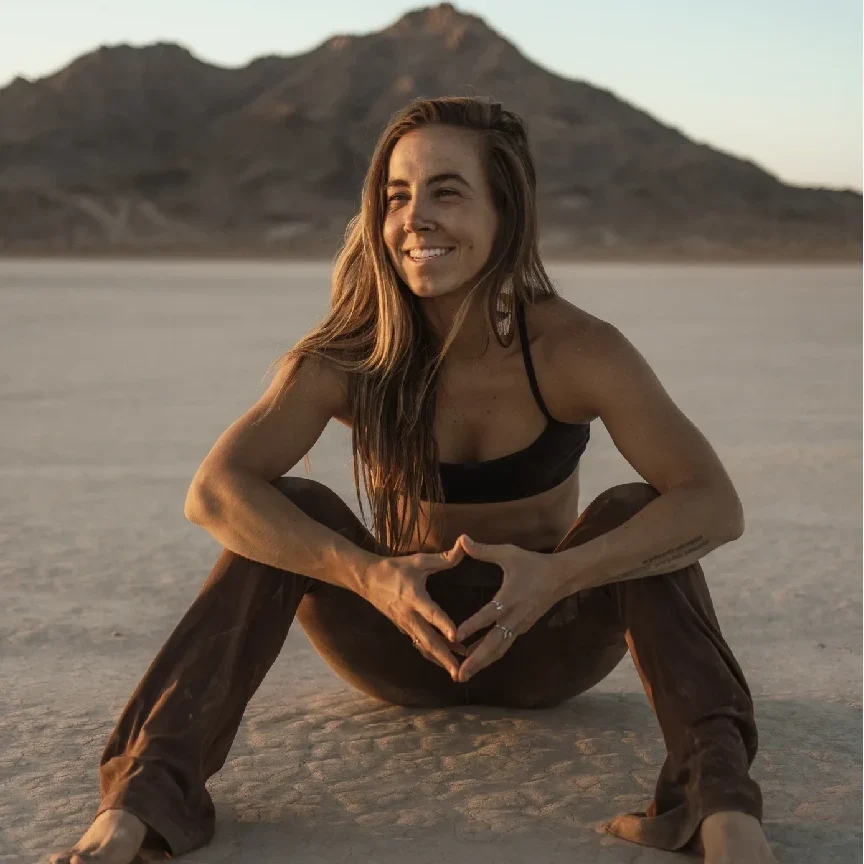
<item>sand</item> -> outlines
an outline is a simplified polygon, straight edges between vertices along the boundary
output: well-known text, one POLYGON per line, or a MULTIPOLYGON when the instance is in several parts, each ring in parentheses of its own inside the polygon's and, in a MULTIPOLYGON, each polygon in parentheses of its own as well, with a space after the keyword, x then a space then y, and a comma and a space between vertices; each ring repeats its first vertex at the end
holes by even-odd
MULTIPOLYGON (((327 304, 329 265, 238 262, 46 262, 0 260, 0 681, 0 864, 38 861, 79 838, 98 804, 97 763, 105 740, 138 679, 191 600, 219 553, 217 542, 183 518, 183 500, 193 472, 219 433, 259 395, 266 366, 316 320, 327 304)), ((745 507, 747 533, 702 560, 725 634, 744 669, 755 697, 762 746, 753 770, 765 793, 765 829, 780 862, 805 864, 861 861, 861 274, 857 267, 549 266, 564 296, 618 325, 646 356, 678 404, 709 438, 735 481, 745 507)), ((347 686, 319 659, 298 625, 248 710, 224 770, 210 782, 218 813, 217 837, 209 847, 187 856, 190 863, 433 862, 675 863, 686 859, 624 843, 602 833, 604 819, 646 805, 664 754, 662 739, 629 658, 594 690, 554 710, 530 712, 487 708, 417 711, 377 703, 347 686)), ((583 507, 607 486, 638 479, 597 422, 582 466, 583 507)), ((312 474, 356 506, 349 471, 349 441, 344 429, 329 428, 312 452, 312 474)))

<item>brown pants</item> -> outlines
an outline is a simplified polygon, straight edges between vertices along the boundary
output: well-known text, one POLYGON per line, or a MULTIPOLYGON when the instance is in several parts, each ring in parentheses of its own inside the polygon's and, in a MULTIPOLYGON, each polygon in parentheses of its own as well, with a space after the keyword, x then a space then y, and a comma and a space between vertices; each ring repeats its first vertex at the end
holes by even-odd
MULTIPOLYGON (((422 657, 388 618, 354 592, 256 562, 224 550, 194 602, 142 678, 108 742, 100 764, 102 802, 98 812, 119 807, 136 815, 150 827, 145 845, 166 848, 176 856, 206 844, 213 836, 216 814, 204 782, 223 766, 247 705, 282 648, 295 614, 316 650, 341 677, 370 696, 396 704, 423 708, 471 704, 531 708, 552 707, 592 687, 610 672, 629 649, 662 730, 667 752, 653 799, 644 816, 641 843, 672 850, 687 845, 706 816, 725 809, 762 817, 761 790, 747 774, 758 747, 752 702, 743 674, 722 636, 699 563, 669 574, 640 578, 579 592, 556 604, 498 660, 463 684, 455 683, 442 668, 422 657)), ((458 625, 493 597, 501 580, 498 567, 466 558, 454 569, 431 575, 427 583, 430 594, 458 625)), ((626 522, 659 493, 646 483, 617 485, 592 501, 554 552, 584 543, 626 522)), ((273 483, 309 516, 368 548, 375 548, 375 540, 347 505, 325 485, 303 478, 283 477, 273 483)))

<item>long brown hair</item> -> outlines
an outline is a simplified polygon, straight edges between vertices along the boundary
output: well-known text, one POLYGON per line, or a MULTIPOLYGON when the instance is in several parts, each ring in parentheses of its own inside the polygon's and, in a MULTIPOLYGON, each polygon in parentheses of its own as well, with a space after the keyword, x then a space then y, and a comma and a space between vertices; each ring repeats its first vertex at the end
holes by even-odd
MULTIPOLYGON (((279 394, 288 390, 304 357, 318 355, 348 374, 352 430, 353 473, 361 514, 360 475, 372 509, 372 530, 387 555, 401 555, 419 532, 420 498, 432 503, 444 501, 433 429, 436 384, 439 366, 464 321, 472 297, 484 286, 487 315, 493 333, 502 347, 511 344, 515 303, 534 303, 538 298, 558 295, 541 262, 537 244, 536 175, 523 120, 497 103, 469 97, 447 97, 414 100, 394 115, 377 142, 362 188, 361 211, 350 220, 333 271, 330 309, 324 320, 277 361, 280 368, 293 363, 279 394), (386 182, 390 156, 398 139, 412 131, 434 123, 478 132, 487 179, 498 215, 498 231, 488 263, 459 309, 443 344, 425 319, 417 299, 396 273, 383 240, 386 182)), ((441 513, 435 513, 427 527, 431 529, 441 513)))

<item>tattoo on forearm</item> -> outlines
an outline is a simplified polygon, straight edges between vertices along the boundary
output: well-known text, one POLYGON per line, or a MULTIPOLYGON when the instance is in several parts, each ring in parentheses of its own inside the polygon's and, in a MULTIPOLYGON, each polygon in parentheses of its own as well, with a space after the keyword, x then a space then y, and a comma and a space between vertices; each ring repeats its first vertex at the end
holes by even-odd
POLYGON ((646 559, 639 567, 615 577, 612 581, 621 581, 651 575, 656 573, 671 572, 689 565, 699 558, 698 552, 713 544, 701 535, 677 547, 646 559), (681 567, 673 566, 680 563, 681 567))

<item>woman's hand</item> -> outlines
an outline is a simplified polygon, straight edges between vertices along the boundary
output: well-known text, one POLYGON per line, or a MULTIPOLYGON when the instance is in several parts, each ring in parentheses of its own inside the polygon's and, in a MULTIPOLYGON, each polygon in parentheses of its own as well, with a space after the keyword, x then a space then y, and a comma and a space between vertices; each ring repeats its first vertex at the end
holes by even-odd
POLYGON ((470 557, 498 565, 503 570, 503 579, 500 589, 491 601, 459 625, 454 638, 461 644, 475 633, 487 627, 493 627, 486 635, 471 645, 455 679, 462 683, 504 655, 518 636, 528 631, 540 617, 558 601, 561 584, 551 555, 529 551, 510 544, 493 545, 476 543, 463 533, 456 542, 470 557))
POLYGON ((460 667, 452 651, 465 654, 466 648, 455 640, 456 626, 447 614, 431 598, 426 588, 426 580, 430 574, 455 567, 464 557, 465 551, 458 542, 452 549, 439 553, 416 553, 405 556, 381 558, 366 571, 361 595, 394 623, 397 628, 411 638, 416 649, 425 657, 441 666, 456 680, 460 667))

